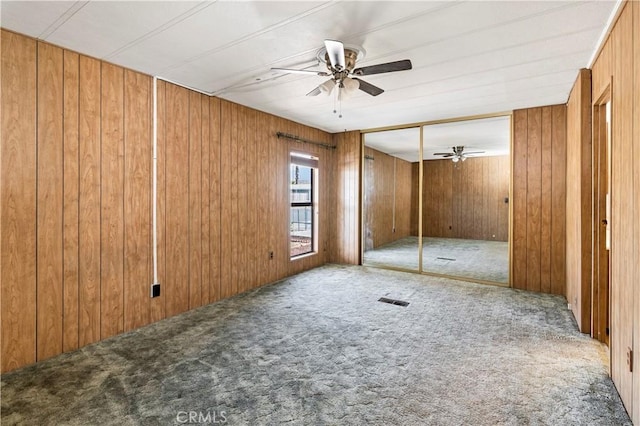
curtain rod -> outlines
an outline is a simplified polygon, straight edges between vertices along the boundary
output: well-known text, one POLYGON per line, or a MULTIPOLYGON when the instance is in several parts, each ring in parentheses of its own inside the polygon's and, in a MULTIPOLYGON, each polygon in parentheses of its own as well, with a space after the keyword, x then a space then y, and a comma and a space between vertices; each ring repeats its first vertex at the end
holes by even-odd
POLYGON ((276 134, 278 138, 284 138, 311 144, 320 146, 326 149, 335 149, 336 147, 335 145, 331 145, 323 142, 314 141, 302 138, 294 135, 281 132, 277 132, 276 134))

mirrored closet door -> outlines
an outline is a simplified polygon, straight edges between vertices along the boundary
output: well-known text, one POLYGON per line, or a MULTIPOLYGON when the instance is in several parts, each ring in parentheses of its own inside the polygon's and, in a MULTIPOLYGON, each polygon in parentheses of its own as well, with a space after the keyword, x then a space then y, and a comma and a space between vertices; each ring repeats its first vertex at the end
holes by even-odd
POLYGON ((364 134, 363 195, 363 265, 378 266, 419 272, 418 208, 418 171, 420 155, 420 127, 386 131, 364 134))
POLYGON ((509 277, 509 252, 508 248, 509 226, 510 153, 511 133, 510 115, 488 118, 427 125, 423 127, 423 169, 422 218, 423 224, 422 255, 422 271, 494 283, 507 284, 509 277))
POLYGON ((511 115, 428 123, 419 127, 363 133, 363 154, 362 232, 363 264, 367 265, 455 277, 472 281, 505 285, 509 284, 509 244, 511 115))

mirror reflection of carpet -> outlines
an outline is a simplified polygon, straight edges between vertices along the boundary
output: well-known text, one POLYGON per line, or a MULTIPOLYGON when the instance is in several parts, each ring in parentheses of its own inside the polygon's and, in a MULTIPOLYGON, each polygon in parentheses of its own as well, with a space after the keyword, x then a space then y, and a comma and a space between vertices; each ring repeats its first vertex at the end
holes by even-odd
MULTIPOLYGON (((508 283, 508 246, 507 242, 425 237, 423 241, 423 271, 503 283, 508 283)), ((418 237, 406 237, 364 253, 364 264, 374 266, 387 266, 413 270, 418 270, 418 237)))

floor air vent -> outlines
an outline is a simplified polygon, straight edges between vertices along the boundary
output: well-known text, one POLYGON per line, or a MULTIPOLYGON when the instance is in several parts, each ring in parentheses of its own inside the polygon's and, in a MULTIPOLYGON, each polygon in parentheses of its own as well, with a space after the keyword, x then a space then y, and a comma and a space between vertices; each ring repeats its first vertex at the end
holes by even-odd
POLYGON ((409 305, 409 302, 399 300, 391 299, 384 297, 382 297, 377 301, 386 303, 400 306, 405 307, 409 305))

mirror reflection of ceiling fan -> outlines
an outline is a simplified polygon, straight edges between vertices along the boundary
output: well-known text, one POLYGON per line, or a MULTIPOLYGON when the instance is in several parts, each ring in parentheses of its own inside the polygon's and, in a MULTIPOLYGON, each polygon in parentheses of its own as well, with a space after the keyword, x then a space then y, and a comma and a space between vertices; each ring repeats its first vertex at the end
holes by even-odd
POLYGON ((356 61, 362 58, 364 50, 360 48, 351 46, 345 46, 342 42, 333 40, 324 40, 325 47, 318 52, 318 58, 323 59, 327 66, 328 72, 324 71, 304 70, 281 68, 271 68, 272 71, 289 73, 324 76, 330 78, 308 93, 307 96, 316 96, 322 93, 330 95, 336 86, 339 91, 339 98, 343 95, 348 95, 359 89, 372 96, 377 96, 385 91, 357 77, 412 69, 411 60, 404 60, 356 68, 356 61))
POLYGON ((477 154, 481 154, 485 152, 485 151, 464 152, 464 146, 452 146, 452 152, 446 153, 434 153, 433 155, 441 156, 444 158, 450 158, 456 164, 459 160, 464 161, 470 156, 477 154))

